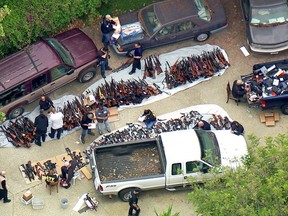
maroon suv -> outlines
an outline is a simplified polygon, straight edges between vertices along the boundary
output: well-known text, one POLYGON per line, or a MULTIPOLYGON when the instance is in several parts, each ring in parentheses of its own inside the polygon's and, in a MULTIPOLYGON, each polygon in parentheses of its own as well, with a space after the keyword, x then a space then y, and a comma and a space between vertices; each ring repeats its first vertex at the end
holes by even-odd
POLYGON ((93 78, 96 74, 95 64, 97 60, 98 54, 97 48, 91 39, 83 32, 79 29, 73 29, 60 34, 53 38, 42 39, 38 42, 25 49, 5 58, 0 61, 0 111, 4 112, 8 118, 14 118, 22 114, 25 111, 23 106, 35 100, 39 99, 42 94, 47 94, 76 79, 82 83, 87 82, 93 78))

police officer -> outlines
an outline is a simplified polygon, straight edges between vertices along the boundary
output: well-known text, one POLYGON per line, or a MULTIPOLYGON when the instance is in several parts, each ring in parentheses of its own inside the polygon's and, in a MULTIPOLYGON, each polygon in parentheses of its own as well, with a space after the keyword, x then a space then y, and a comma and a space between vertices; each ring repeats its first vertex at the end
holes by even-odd
POLYGON ((139 189, 135 189, 131 194, 131 199, 130 197, 129 202, 130 207, 129 209, 128 216, 132 216, 133 214, 132 213, 134 209, 136 212, 136 214, 134 214, 135 216, 139 216, 140 212, 140 207, 138 205, 138 200, 140 191, 139 189))
POLYGON ((0 200, 4 199, 4 203, 8 203, 12 201, 9 199, 8 198, 8 192, 6 182, 6 176, 5 178, 6 172, 4 171, 3 170, 0 174, 0 200))

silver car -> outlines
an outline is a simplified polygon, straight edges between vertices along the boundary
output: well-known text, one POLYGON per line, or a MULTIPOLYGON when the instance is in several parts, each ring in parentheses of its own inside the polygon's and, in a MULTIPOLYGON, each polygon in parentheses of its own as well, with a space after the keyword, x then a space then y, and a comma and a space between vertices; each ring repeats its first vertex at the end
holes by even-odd
POLYGON ((268 53, 275 54, 281 51, 288 49, 288 4, 287 0, 241 0, 241 3, 245 21, 246 25, 247 40, 251 50, 255 52, 264 53, 268 53))

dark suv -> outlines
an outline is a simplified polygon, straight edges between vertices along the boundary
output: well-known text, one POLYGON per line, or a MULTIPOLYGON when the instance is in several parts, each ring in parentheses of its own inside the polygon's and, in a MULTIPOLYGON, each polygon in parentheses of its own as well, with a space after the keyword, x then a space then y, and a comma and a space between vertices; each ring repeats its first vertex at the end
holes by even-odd
POLYGON ((91 39, 83 32, 79 29, 73 29, 60 34, 53 38, 42 39, 38 42, 25 49, 5 58, 0 61, 0 111, 4 112, 8 118, 14 118, 22 114, 25 111, 23 106, 35 100, 40 99, 41 94, 47 94, 76 79, 83 83, 92 79, 96 73, 94 66, 97 60, 98 54, 97 48, 91 39))
POLYGON ((120 25, 122 30, 119 39, 117 40, 118 46, 114 45, 114 50, 119 54, 125 54, 134 49, 134 44, 136 41, 141 43, 143 48, 146 49, 176 42, 188 39, 194 39, 201 42, 207 40, 211 34, 221 30, 227 27, 227 19, 222 5, 220 1, 210 0, 165 0, 149 5, 137 12, 130 13, 119 16, 120 25))

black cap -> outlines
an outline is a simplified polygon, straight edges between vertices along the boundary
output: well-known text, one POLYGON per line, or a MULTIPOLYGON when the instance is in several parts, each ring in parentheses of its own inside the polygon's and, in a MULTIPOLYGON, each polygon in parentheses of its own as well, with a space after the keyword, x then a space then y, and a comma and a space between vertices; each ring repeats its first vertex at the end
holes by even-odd
POLYGON ((135 189, 134 192, 139 193, 142 191, 139 189, 135 189))

